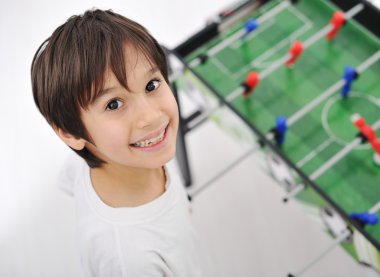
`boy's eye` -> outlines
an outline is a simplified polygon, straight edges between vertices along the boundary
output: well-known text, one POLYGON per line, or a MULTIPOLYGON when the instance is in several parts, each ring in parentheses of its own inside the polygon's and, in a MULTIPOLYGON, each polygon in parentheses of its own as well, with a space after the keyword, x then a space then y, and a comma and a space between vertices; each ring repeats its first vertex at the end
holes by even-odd
POLYGON ((106 109, 109 110, 114 110, 119 109, 122 105, 123 104, 122 101, 118 100, 113 100, 111 101, 107 104, 107 105, 106 109))
POLYGON ((150 92, 158 88, 160 84, 160 81, 158 80, 152 80, 147 84, 146 89, 149 93, 150 92))

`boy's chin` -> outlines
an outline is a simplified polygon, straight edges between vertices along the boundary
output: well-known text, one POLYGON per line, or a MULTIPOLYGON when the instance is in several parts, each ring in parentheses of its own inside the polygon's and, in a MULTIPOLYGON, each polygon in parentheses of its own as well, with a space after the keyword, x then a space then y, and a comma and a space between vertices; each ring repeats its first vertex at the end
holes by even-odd
POLYGON ((111 162, 108 164, 116 164, 120 166, 130 167, 135 168, 156 169, 164 166, 175 158, 176 151, 175 146, 173 150, 173 151, 161 157, 152 158, 148 159, 145 161, 141 161, 141 160, 135 163, 131 163, 131 161, 119 162, 111 162))

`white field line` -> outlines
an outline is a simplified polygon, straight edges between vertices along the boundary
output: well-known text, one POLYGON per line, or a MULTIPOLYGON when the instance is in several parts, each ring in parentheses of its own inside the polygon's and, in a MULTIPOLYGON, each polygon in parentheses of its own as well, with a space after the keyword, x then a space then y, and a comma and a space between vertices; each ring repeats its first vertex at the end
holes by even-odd
POLYGON ((242 40, 238 40, 230 47, 236 50, 237 49, 244 43, 245 43, 250 40, 251 40, 264 31, 270 27, 275 23, 275 19, 271 19, 270 21, 263 26, 261 27, 256 31, 251 32, 247 37, 242 40))
POLYGON ((231 74, 228 68, 221 62, 217 59, 213 59, 211 60, 214 65, 221 71, 226 75, 227 75, 230 80, 231 78, 230 79, 231 74))
POLYGON ((257 19, 257 20, 260 25, 267 20, 273 17, 279 13, 283 10, 292 5, 289 0, 285 1, 284 1, 280 4, 279 4, 272 9, 266 12, 261 16, 257 19))
POLYGON ((305 16, 295 8, 292 6, 288 6, 288 10, 305 23, 301 28, 295 31, 276 45, 277 46, 273 47, 264 53, 257 57, 255 61, 251 62, 252 65, 254 65, 261 62, 269 56, 273 55, 276 51, 273 50, 279 50, 276 48, 282 48, 283 46, 284 41, 286 45, 286 42, 295 40, 296 38, 304 33, 314 25, 312 21, 305 16), (281 46, 278 45, 281 44, 281 46), (274 51, 274 53, 271 52, 274 51))
POLYGON ((232 74, 232 78, 236 80, 240 78, 242 74, 246 73, 251 67, 261 67, 261 68, 270 66, 275 61, 271 61, 264 64, 262 60, 264 60, 278 52, 281 49, 287 45, 289 41, 292 41, 309 30, 313 25, 312 21, 304 16, 298 10, 291 6, 289 6, 288 9, 292 13, 301 20, 301 21, 305 23, 302 27, 296 30, 292 33, 286 38, 285 38, 279 42, 273 47, 269 49, 259 56, 252 61, 237 72, 232 74))
MULTIPOLYGON (((220 51, 226 47, 230 45, 242 37, 246 32, 244 28, 238 31, 230 37, 224 40, 209 50, 207 53, 208 56, 213 56, 220 51)), ((273 9, 268 11, 257 19, 260 25, 261 24, 265 22, 267 20, 273 17, 291 4, 290 1, 285 1, 280 4, 273 8, 273 9)))
POLYGON ((295 31, 288 37, 282 40, 275 46, 271 48, 262 54, 249 64, 253 67, 257 67, 261 68, 270 66, 273 62, 274 61, 269 61, 263 62, 263 59, 264 60, 278 52, 281 49, 289 44, 289 42, 290 42, 294 41, 297 37, 303 34, 309 30, 312 26, 312 24, 306 24, 301 28, 295 31))
POLYGON ((291 12, 296 16, 302 21, 306 23, 304 24, 312 23, 312 21, 308 18, 301 12, 297 10, 294 6, 289 6, 288 8, 290 12, 291 12))

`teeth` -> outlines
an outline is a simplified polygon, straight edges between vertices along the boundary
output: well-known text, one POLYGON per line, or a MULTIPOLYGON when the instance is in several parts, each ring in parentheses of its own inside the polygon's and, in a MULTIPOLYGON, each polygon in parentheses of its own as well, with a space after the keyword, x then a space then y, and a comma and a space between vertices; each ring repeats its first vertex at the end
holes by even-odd
POLYGON ((141 141, 134 143, 133 146, 142 147, 149 147, 154 145, 162 141, 165 133, 165 128, 162 133, 158 136, 149 140, 141 141))

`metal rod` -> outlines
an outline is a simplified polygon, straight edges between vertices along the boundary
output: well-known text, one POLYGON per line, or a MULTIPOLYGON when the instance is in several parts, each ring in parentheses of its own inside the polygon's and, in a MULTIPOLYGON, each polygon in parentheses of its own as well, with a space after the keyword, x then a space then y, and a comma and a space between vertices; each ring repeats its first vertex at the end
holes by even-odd
POLYGON ((344 157, 349 153, 357 146, 361 144, 362 140, 359 136, 358 138, 354 139, 352 142, 347 145, 331 158, 324 164, 319 168, 312 174, 310 176, 310 180, 314 180, 321 176, 321 175, 329 169, 344 157))
POLYGON ((291 116, 289 117, 287 121, 287 125, 290 126, 292 125, 300 119, 311 110, 322 102, 341 88, 342 88, 345 83, 345 81, 341 79, 338 81, 330 87, 315 99, 308 103, 295 113, 291 116))
POLYGON ((237 97, 241 95, 244 91, 245 90, 241 87, 239 87, 225 97, 226 102, 230 103, 237 97))
POLYGON ((288 200, 292 198, 305 189, 305 185, 303 184, 301 184, 299 185, 287 193, 283 198, 283 202, 287 202, 288 200))
MULTIPOLYGON (((208 187, 214 182, 223 176, 238 165, 238 164, 242 162, 253 153, 258 149, 260 148, 260 147, 256 145, 251 148, 245 153, 238 158, 227 166, 217 174, 202 185, 197 189, 196 189, 189 193, 190 197, 192 197, 192 198, 197 195, 208 187)), ((274 136, 272 132, 266 134, 266 139, 271 140, 274 136)))
POLYGON ((349 229, 345 229, 345 231, 334 239, 332 243, 324 250, 318 255, 314 258, 305 264, 300 270, 296 271, 296 273, 292 274, 288 274, 288 277, 294 277, 299 276, 312 266, 318 262, 320 260, 327 254, 337 245, 344 241, 345 240, 351 235, 351 231, 349 229))
POLYGON ((303 44, 304 48, 308 48, 309 47, 325 36, 332 28, 333 30, 333 26, 329 24, 322 29, 313 36, 306 40, 303 44))
POLYGON ((350 19, 362 10, 364 9, 364 5, 360 3, 361 4, 358 4, 345 13, 345 18, 346 20, 350 19))
POLYGON ((376 203, 369 211, 369 213, 377 213, 380 209, 380 201, 376 203))
POLYGON ((360 65, 357 67, 356 71, 359 73, 363 72, 365 70, 371 66, 380 59, 380 50, 379 50, 376 52, 370 57, 360 65))
POLYGON ((188 191, 191 198, 193 198, 198 195, 212 184, 217 180, 219 179, 229 172, 258 149, 260 148, 259 146, 255 145, 247 151, 242 155, 236 159, 230 164, 222 169, 222 170, 207 181, 202 185, 192 191, 188 191))
POLYGON ((245 29, 241 29, 230 37, 224 40, 223 41, 207 51, 206 56, 207 54, 208 58, 213 56, 231 44, 239 39, 246 33, 245 29))
POLYGON ((291 58, 291 54, 287 53, 281 58, 271 64, 272 65, 268 67, 259 74, 260 78, 260 80, 262 80, 269 76, 271 74, 281 66, 290 58, 291 58))

